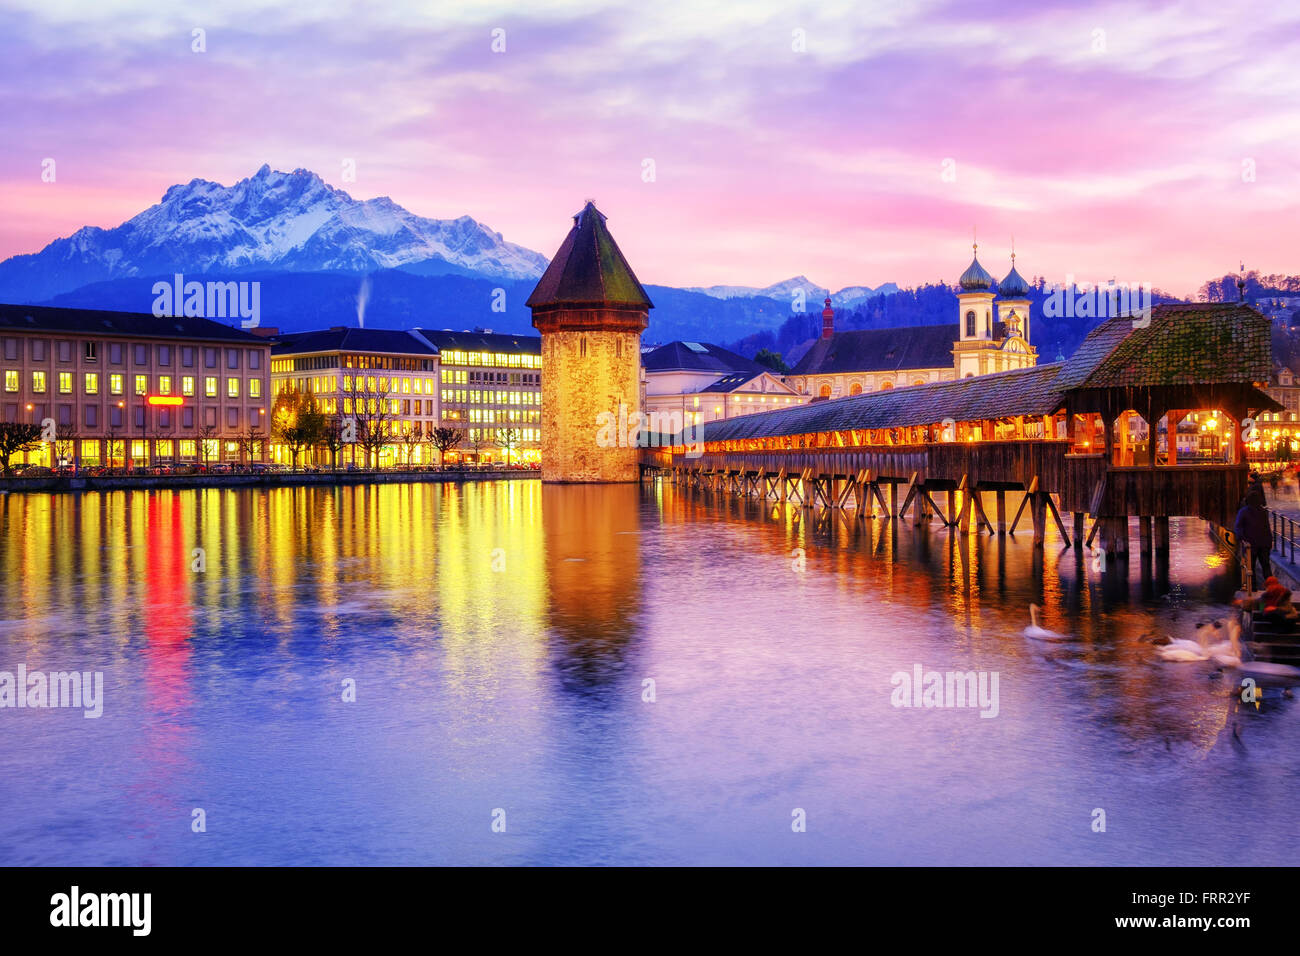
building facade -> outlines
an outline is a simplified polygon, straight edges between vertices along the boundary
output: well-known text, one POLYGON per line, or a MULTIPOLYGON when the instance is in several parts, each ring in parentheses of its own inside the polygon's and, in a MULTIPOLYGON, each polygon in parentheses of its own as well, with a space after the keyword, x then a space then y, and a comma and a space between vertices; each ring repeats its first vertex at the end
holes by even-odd
MULTIPOLYGON (((384 467, 402 464, 416 465, 437 461, 424 439, 440 421, 438 349, 419 335, 409 331, 339 327, 276 336, 271 356, 273 399, 289 389, 313 395, 326 415, 353 421, 353 439, 332 451, 326 445, 302 450, 297 457, 298 465, 333 465, 336 453, 340 464, 363 467, 369 462, 384 467)), ((293 451, 277 440, 272 442, 272 459, 281 464, 293 464, 293 451)))
POLYGON ((884 329, 836 331, 830 298, 825 299, 821 336, 799 360, 784 381, 797 392, 813 399, 837 398, 868 392, 933 383, 1036 366, 1038 350, 1030 344, 1030 287, 1015 269, 1013 252, 1011 270, 994 291, 994 279, 975 258, 959 280, 957 323, 884 329))
POLYGON ((1254 461, 1292 461, 1300 458, 1300 386, 1293 371, 1288 367, 1279 365, 1275 367, 1264 390, 1267 395, 1281 405, 1281 409, 1262 412, 1257 416, 1255 435, 1247 443, 1247 454, 1254 461))
POLYGON ((438 351, 440 367, 439 392, 442 425, 466 432, 461 447, 447 452, 447 462, 492 463, 533 463, 541 461, 543 400, 542 338, 536 336, 501 334, 488 331, 460 332, 445 330, 418 329, 414 332, 438 351))
POLYGON ((29 464, 131 467, 265 460, 270 391, 270 344, 265 338, 207 319, 79 309, 0 304, 0 369, 3 375, 0 411, 4 421, 40 425, 54 438, 14 457, 29 464))
POLYGON ((626 438, 629 428, 627 417, 640 412, 640 342, 652 304, 606 227, 604 215, 589 201, 575 217, 573 227, 527 301, 541 336, 541 359, 546 372, 542 380, 542 476, 544 482, 631 482, 639 479, 639 449, 626 438))
POLYGON ((787 384, 769 368, 714 344, 676 341, 642 352, 644 388, 642 407, 652 418, 650 423, 669 421, 674 424, 657 430, 675 432, 686 426, 804 403, 809 400, 787 384))

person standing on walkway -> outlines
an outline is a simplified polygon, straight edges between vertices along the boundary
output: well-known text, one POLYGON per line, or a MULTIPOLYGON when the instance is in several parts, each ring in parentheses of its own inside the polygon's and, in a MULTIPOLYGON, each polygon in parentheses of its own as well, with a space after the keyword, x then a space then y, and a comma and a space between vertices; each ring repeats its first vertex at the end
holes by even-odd
POLYGON ((1273 575, 1269 556, 1272 545, 1272 533, 1262 491, 1250 490, 1247 495, 1245 503, 1237 513, 1233 530, 1239 545, 1249 544, 1251 553, 1251 570, 1257 563, 1262 571, 1258 581, 1263 582, 1273 575))

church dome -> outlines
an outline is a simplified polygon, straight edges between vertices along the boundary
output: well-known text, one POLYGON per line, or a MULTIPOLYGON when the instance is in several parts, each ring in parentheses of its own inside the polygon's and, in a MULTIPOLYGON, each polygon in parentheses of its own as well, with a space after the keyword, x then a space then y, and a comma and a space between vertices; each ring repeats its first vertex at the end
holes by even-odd
POLYGON ((989 289, 994 281, 992 276, 980 265, 976 256, 968 268, 959 279, 959 284, 964 291, 984 291, 989 289))
POLYGON ((1005 278, 998 283, 998 294, 1005 299, 1017 299, 1028 298, 1031 290, 1028 284, 1015 269, 1014 260, 1011 270, 1005 278))

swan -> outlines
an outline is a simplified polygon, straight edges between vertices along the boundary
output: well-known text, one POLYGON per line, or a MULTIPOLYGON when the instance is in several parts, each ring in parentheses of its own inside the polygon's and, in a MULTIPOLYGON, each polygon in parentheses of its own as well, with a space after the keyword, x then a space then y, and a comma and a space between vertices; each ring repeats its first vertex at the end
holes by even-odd
POLYGON ((1042 641, 1053 642, 1072 641, 1072 637, 1040 627, 1037 622, 1037 612, 1041 609, 1035 604, 1030 604, 1029 608, 1031 620, 1031 624, 1023 630, 1023 635, 1027 638, 1042 641))
POLYGON ((1160 659, 1170 662, 1198 662, 1213 659, 1222 666, 1236 666, 1240 661, 1239 625, 1229 618, 1225 629, 1225 621, 1208 622, 1197 626, 1197 639, 1173 639, 1159 650, 1160 659), (1227 640, 1211 642, 1213 637, 1222 634, 1226 629, 1227 640))

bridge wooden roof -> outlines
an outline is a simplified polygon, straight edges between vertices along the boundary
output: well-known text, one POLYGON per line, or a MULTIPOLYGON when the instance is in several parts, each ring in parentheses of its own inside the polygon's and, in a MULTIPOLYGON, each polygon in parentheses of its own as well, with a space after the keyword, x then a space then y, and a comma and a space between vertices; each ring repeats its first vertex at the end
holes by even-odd
MULTIPOLYGON (((1272 367, 1270 319, 1243 303, 1164 304, 1153 308, 1149 325, 1135 328, 1114 342, 1107 356, 1075 388, 1119 388, 1267 382, 1272 367)), ((1128 320, 1114 318, 1105 325, 1128 320)))
POLYGON ((859 429, 874 429, 936 424, 947 418, 963 421, 1052 414, 1062 405, 1062 395, 1053 384, 1063 365, 1051 363, 1030 368, 959 380, 872 392, 850 397, 705 423, 702 427, 704 441, 720 441, 859 429))

